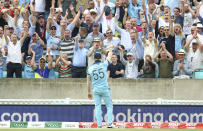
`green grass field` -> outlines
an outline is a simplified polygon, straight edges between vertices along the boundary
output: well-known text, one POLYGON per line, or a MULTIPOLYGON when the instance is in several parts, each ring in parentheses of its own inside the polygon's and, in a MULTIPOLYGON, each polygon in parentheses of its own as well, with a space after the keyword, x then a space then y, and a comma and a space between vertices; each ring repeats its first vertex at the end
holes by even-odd
POLYGON ((108 131, 106 130, 110 131, 108 130, 119 131, 190 131, 188 130, 195 131, 203 131, 203 129, 103 129, 105 128, 101 129, 91 128, 93 129, 0 129, 0 131, 90 131, 97 130, 108 131))

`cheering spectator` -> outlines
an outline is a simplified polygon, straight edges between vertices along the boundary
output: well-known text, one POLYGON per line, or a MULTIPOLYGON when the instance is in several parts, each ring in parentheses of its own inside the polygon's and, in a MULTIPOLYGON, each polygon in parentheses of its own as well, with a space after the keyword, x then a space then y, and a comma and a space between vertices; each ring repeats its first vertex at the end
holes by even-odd
POLYGON ((120 56, 120 60, 125 67, 125 78, 135 78, 133 79, 137 78, 138 74, 138 67, 139 61, 136 50, 136 48, 134 45, 133 49, 133 53, 129 52, 127 54, 127 61, 125 60, 123 55, 124 51, 120 46, 119 48, 120 56))
POLYGON ((199 67, 203 65, 202 61, 203 63, 203 42, 201 41, 200 40, 198 36, 196 35, 198 34, 194 34, 192 38, 186 43, 185 47, 187 54, 187 60, 191 62, 193 71, 196 71, 194 70, 201 68, 199 67), (191 41, 193 41, 192 44, 192 48, 190 48, 191 41))
POLYGON ((17 79, 18 78, 22 78, 22 72, 21 57, 22 59, 21 54, 21 47, 24 41, 28 34, 28 32, 24 32, 24 34, 22 38, 18 42, 17 36, 16 34, 12 34, 11 39, 11 41, 8 40, 10 39, 8 39, 6 31, 8 30, 8 26, 6 25, 5 24, 4 31, 4 35, 6 42, 6 43, 8 47, 7 64, 7 78, 12 78, 14 73, 15 73, 17 79))
POLYGON ((101 38, 94 38, 93 42, 93 46, 88 50, 90 50, 88 54, 88 66, 92 65, 94 62, 94 58, 93 54, 97 52, 98 52, 102 55, 101 59, 104 60, 104 56, 107 54, 105 50, 104 51, 103 42, 99 39, 101 38))
POLYGON ((99 32, 99 24, 97 23, 93 23, 93 32, 89 33, 86 39, 85 48, 90 49, 88 48, 92 47, 92 43, 94 39, 94 38, 98 37, 102 42, 104 39, 104 35, 103 34, 99 32))
POLYGON ((164 45, 160 48, 159 52, 156 53, 155 58, 154 57, 155 62, 157 62, 159 69, 159 78, 172 78, 173 62, 173 57, 166 49, 164 45), (160 54, 160 58, 158 57, 160 54))
POLYGON ((173 70, 173 74, 174 78, 190 78, 192 74, 192 67, 191 62, 187 61, 185 58, 185 51, 182 49, 181 49, 178 54, 179 56, 179 60, 176 60, 174 64, 173 70))
POLYGON ((29 46, 28 55, 31 55, 32 51, 32 49, 35 53, 35 63, 39 64, 37 63, 39 63, 39 59, 42 57, 43 53, 43 48, 46 47, 45 43, 44 42, 39 36, 36 32, 32 35, 32 37, 29 46))
POLYGON ((83 39, 79 39, 79 42, 77 37, 75 44, 74 50, 72 69, 72 78, 86 78, 87 72, 86 74, 87 65, 86 67, 87 63, 87 59, 88 51, 85 47, 84 49, 84 41, 83 39))
POLYGON ((149 56, 154 57, 156 53, 158 50, 158 42, 156 38, 155 37, 153 32, 149 31, 148 34, 148 40, 146 40, 144 34, 142 37, 143 44, 144 50, 144 59, 146 55, 151 55, 149 56))
POLYGON ((174 25, 175 37, 175 50, 176 54, 175 52, 176 56, 181 48, 182 50, 183 45, 185 45, 184 41, 185 43, 185 36, 182 31, 182 29, 180 25, 181 24, 176 24, 174 25))
POLYGON ((138 77, 143 78, 155 78, 155 70, 156 66, 152 61, 152 57, 150 55, 146 55, 145 58, 145 62, 141 70, 140 71, 140 76, 138 77))
POLYGON ((119 78, 123 77, 124 73, 124 68, 122 64, 120 63, 118 63, 118 56, 115 54, 113 54, 111 60, 112 63, 108 66, 108 69, 107 74, 108 78, 119 78))
POLYGON ((26 60, 25 61, 27 63, 24 63, 24 61, 22 63, 24 71, 24 78, 35 78, 35 70, 34 72, 35 68, 36 65, 33 64, 35 64, 34 60, 35 62, 35 52, 33 50, 31 51, 33 56, 32 57, 30 56, 26 56, 26 60))
POLYGON ((107 38, 103 41, 104 45, 104 47, 105 49, 110 46, 113 45, 113 52, 117 54, 118 54, 118 51, 117 46, 120 45, 120 39, 117 37, 113 37, 113 33, 111 29, 108 29, 106 32, 106 34, 107 38))
POLYGON ((61 52, 59 57, 56 61, 56 69, 58 70, 59 74, 59 78, 71 78, 72 77, 71 66, 71 61, 68 61, 68 59, 67 54, 64 54, 61 52))

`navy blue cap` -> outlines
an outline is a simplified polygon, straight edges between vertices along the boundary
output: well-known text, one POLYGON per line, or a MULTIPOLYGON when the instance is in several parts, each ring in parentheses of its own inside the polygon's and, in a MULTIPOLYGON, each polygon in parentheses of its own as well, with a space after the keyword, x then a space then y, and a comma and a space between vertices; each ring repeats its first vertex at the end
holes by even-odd
POLYGON ((109 6, 105 6, 105 10, 104 8, 105 12, 105 16, 108 16, 110 14, 111 10, 111 9, 109 6))
POLYGON ((84 42, 84 39, 79 39, 79 42, 84 42))
POLYGON ((29 59, 33 58, 30 56, 26 56, 26 60, 29 59))
POLYGON ((99 52, 95 52, 94 55, 94 59, 101 59, 101 54, 99 52))
POLYGON ((44 18, 44 16, 42 15, 38 15, 37 19, 38 18, 39 19, 40 18, 44 18))
POLYGON ((99 24, 97 23, 93 23, 93 26, 99 26, 99 24))

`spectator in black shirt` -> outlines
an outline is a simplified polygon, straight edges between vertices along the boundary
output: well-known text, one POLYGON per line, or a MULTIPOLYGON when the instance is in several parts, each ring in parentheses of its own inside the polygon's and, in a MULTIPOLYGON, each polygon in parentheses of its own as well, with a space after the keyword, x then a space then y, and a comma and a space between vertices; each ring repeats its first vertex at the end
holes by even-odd
POLYGON ((113 54, 112 57, 112 63, 108 66, 107 77, 108 75, 108 79, 109 77, 114 78, 118 78, 123 77, 124 73, 124 68, 122 64, 120 63, 118 63, 118 59, 116 54, 113 54))

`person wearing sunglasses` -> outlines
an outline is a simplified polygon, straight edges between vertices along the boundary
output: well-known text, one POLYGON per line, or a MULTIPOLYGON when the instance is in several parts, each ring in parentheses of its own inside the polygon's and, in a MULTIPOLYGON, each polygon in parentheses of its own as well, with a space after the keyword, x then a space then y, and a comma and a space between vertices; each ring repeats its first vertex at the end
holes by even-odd
POLYGON ((51 21, 53 20, 50 16, 48 19, 46 30, 47 47, 47 54, 48 52, 48 48, 51 48, 51 54, 54 56, 59 56, 59 52, 60 48, 59 49, 61 40, 56 34, 56 31, 57 29, 55 25, 52 25, 50 28, 51 21))
POLYGON ((106 35, 108 37, 103 41, 105 50, 107 47, 108 49, 108 47, 113 45, 113 52, 117 54, 119 54, 117 47, 119 44, 120 46, 120 39, 118 37, 114 37, 111 29, 109 29, 106 31, 106 35))
POLYGON ((36 73, 35 74, 35 78, 49 78, 49 73, 52 67, 53 60, 50 51, 51 53, 51 48, 48 48, 48 66, 46 63, 46 59, 45 57, 41 57, 39 60, 39 65, 36 65, 34 61, 34 68, 36 73))

